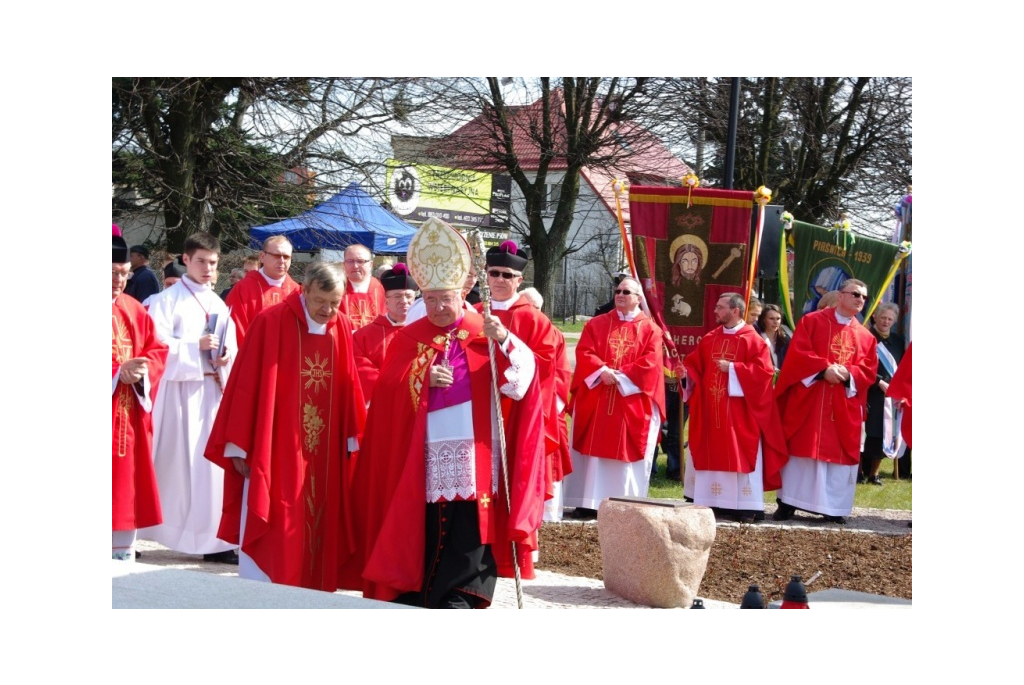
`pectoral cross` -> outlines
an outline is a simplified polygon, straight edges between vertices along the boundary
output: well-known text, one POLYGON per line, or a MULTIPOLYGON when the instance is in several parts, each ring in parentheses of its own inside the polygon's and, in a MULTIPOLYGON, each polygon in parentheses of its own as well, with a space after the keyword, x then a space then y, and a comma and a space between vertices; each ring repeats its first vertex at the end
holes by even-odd
POLYGON ((715 406, 715 413, 716 429, 721 427, 720 415, 722 399, 728 397, 728 390, 729 376, 728 371, 723 372, 718 369, 717 362, 721 360, 732 361, 736 360, 736 341, 723 337, 713 347, 711 356, 714 367, 711 386, 709 390, 715 406))
POLYGON ((452 364, 450 363, 449 356, 452 339, 452 335, 456 329, 452 329, 444 338, 444 343, 443 354, 440 366, 447 370, 452 370, 452 364))
MULTIPOLYGON (((632 326, 627 325, 623 325, 613 332, 609 338, 608 345, 614 355, 609 366, 612 369, 620 369, 623 360, 627 355, 628 351, 634 347, 636 341, 632 326)), ((607 413, 610 417, 613 413, 615 398, 617 393, 616 388, 608 388, 609 396, 607 413)))

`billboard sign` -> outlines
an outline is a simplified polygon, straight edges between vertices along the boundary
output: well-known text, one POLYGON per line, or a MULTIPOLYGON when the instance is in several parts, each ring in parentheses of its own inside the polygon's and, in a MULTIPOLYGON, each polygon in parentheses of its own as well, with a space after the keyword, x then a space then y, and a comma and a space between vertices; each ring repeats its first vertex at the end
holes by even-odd
POLYGON ((434 217, 460 228, 474 228, 493 229, 493 233, 503 232, 506 236, 509 223, 511 192, 511 178, 504 175, 388 160, 386 178, 388 200, 393 211, 408 222, 421 222, 434 217))

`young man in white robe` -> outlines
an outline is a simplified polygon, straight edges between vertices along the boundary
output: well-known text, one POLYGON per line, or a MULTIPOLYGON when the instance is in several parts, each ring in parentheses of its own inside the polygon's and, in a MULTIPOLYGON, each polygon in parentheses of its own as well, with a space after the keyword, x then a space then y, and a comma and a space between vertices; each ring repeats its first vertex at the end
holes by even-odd
POLYGON ((229 375, 236 346, 235 329, 227 306, 212 288, 220 253, 219 240, 207 233, 196 233, 185 240, 183 258, 187 273, 178 282, 149 300, 149 312, 158 336, 169 348, 165 373, 153 410, 154 461, 161 501, 164 507, 163 523, 140 531, 140 538, 153 540, 175 551, 191 554, 202 554, 207 561, 238 564, 234 546, 217 539, 223 500, 223 471, 203 456, 229 375))

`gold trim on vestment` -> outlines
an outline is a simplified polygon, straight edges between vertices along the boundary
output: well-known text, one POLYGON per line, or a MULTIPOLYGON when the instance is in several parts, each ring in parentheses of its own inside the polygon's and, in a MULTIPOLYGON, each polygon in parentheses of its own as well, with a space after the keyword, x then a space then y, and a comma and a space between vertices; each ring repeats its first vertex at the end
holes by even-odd
POLYGON ((330 358, 320 358, 318 350, 313 359, 303 354, 303 336, 308 330, 306 322, 296 318, 296 330, 298 338, 299 358, 304 360, 306 366, 297 376, 298 394, 302 412, 302 425, 304 434, 303 447, 307 454, 295 455, 302 462, 303 474, 303 497, 305 504, 304 524, 306 548, 309 555, 309 580, 310 584, 323 582, 323 559, 316 558, 323 548, 322 521, 326 506, 326 493, 321 494, 318 501, 315 459, 324 458, 324 486, 330 483, 332 463, 330 456, 331 435, 335 422, 333 415, 333 390, 330 385, 333 378, 334 367, 338 360, 336 356, 335 333, 329 328, 324 338, 329 340, 330 358), (322 389, 327 391, 326 413, 316 401, 315 396, 322 389), (328 451, 321 456, 324 448, 328 451))
MULTIPOLYGON (((118 385, 114 418, 114 432, 117 437, 117 457, 122 458, 127 455, 128 430, 133 391, 129 384, 122 383, 118 379, 118 385)), ((118 316, 112 314, 112 353, 120 366, 131 358, 133 346, 128 328, 118 316)))
MULTIPOLYGON (((436 352, 429 344, 421 343, 417 343, 417 353, 414 359, 410 370, 409 385, 410 395, 414 411, 418 408, 421 395, 424 385, 424 381, 428 372, 436 352)), ((442 344, 446 336, 437 336, 442 339, 438 344, 442 344)))

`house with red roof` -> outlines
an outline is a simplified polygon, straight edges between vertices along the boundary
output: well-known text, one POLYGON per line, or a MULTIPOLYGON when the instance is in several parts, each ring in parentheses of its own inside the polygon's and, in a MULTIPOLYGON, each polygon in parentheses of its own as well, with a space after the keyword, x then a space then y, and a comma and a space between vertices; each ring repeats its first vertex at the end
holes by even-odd
MULTIPOLYGON (((657 137, 631 121, 609 121, 602 135, 606 141, 591 163, 580 170, 579 191, 572 225, 567 238, 568 253, 556 278, 557 282, 607 288, 609 276, 624 265, 613 184, 618 179, 628 186, 619 196, 625 225, 629 229, 628 185, 680 185, 682 177, 691 172, 690 168, 673 154, 657 137)), ((528 105, 507 107, 505 121, 512 133, 512 153, 505 150, 496 128, 499 124, 493 111, 484 110, 470 121, 446 136, 435 138, 395 136, 391 139, 395 157, 409 161, 513 176, 511 208, 510 237, 519 243, 527 233, 526 199, 510 168, 519 168, 532 185, 542 171, 545 175, 544 184, 538 190, 545 227, 549 229, 569 165, 565 154, 567 131, 562 93, 556 89, 551 96, 551 145, 546 147, 543 141, 543 100, 528 105)))

